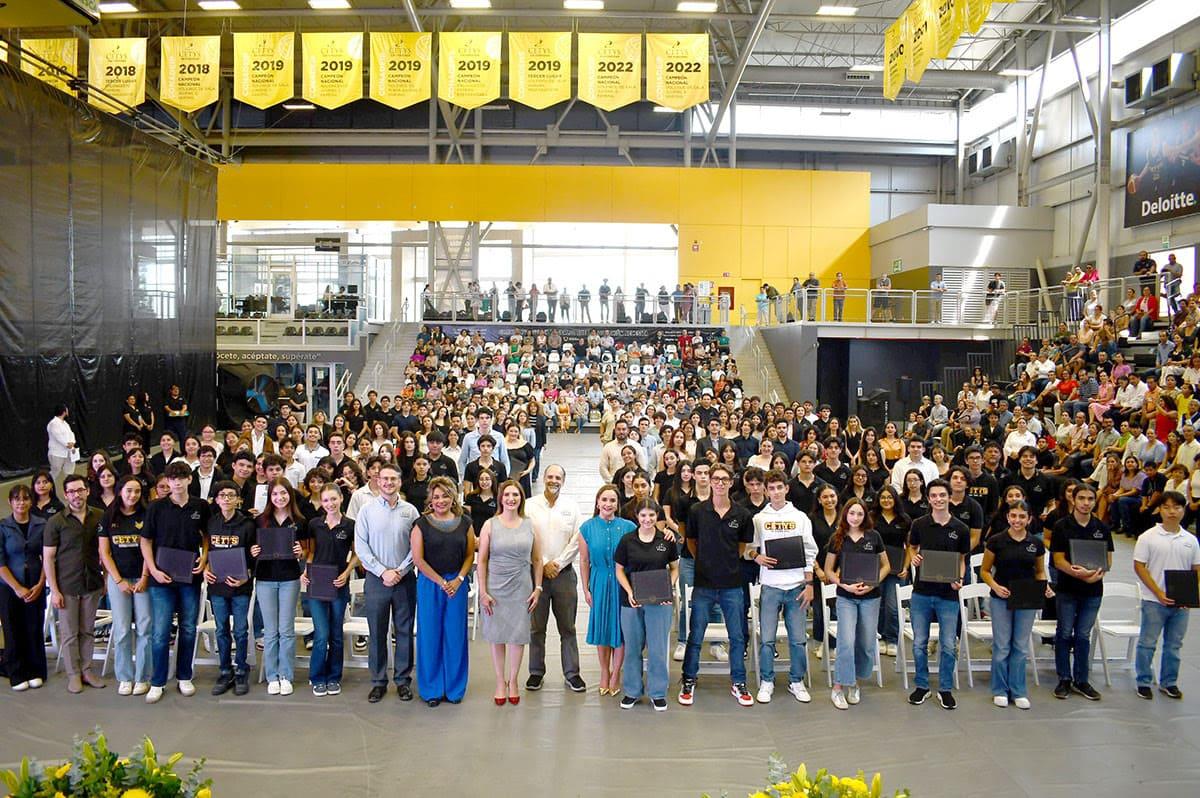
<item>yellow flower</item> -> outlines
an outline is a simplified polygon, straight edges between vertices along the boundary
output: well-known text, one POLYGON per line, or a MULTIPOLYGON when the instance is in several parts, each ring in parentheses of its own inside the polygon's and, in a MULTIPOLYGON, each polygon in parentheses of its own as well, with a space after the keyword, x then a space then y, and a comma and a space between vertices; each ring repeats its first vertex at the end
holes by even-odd
POLYGON ((211 798, 212 794, 209 788, 206 787, 199 790, 196 794, 195 798, 211 798))
POLYGON ((121 798, 151 798, 149 793, 139 788, 134 788, 124 792, 121 796, 121 798))
POLYGON ((55 778, 61 778, 65 776, 70 770, 72 766, 70 762, 63 765, 55 771, 55 778))
POLYGON ((66 798, 66 797, 61 791, 57 791, 55 795, 55 798, 66 798))

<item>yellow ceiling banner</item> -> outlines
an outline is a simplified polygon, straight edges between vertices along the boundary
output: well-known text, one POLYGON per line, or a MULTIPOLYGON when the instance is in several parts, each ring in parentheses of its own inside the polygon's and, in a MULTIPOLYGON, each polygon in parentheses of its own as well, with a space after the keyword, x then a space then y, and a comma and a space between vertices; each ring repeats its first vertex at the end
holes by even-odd
POLYGON ((438 95, 443 100, 467 109, 479 107, 500 97, 502 33, 496 32, 444 32, 439 35, 438 95))
POLYGON ((294 94, 294 32, 269 32, 265 33, 234 33, 234 98, 259 109, 265 109, 290 99, 294 94))
POLYGON ((883 94, 886 100, 895 100, 901 89, 907 72, 906 43, 907 45, 906 26, 907 17, 903 14, 885 30, 884 53, 883 94))
POLYGON ((160 99, 163 103, 187 112, 194 112, 217 101, 219 97, 221 39, 219 35, 209 36, 165 37, 161 38, 160 99))
POLYGON ((509 98, 535 109, 542 109, 569 99, 571 95, 571 64, 572 34, 568 32, 532 33, 509 32, 508 36, 509 98))
POLYGON ((914 83, 919 82, 933 55, 932 50, 933 44, 925 0, 915 0, 905 11, 907 34, 907 43, 906 50, 908 55, 907 78, 914 83))
MULTIPOLYGON (((78 40, 73 38, 51 38, 49 39, 23 39, 20 44, 23 49, 45 61, 64 70, 72 76, 76 75, 78 70, 78 40)), ((60 74, 27 55, 21 55, 21 70, 36 77, 46 83, 59 89, 71 93, 66 81, 60 74)))
POLYGON ((938 58, 946 58, 963 31, 963 15, 965 0, 926 0, 927 4, 926 15, 932 26, 932 55, 938 58))
POLYGON ((143 38, 111 38, 107 39, 90 39, 89 46, 88 84, 92 87, 102 90, 105 95, 89 91, 88 102, 101 109, 114 113, 122 113, 126 109, 112 101, 117 100, 129 107, 136 107, 145 101, 146 64, 147 39, 143 38))
POLYGON ((679 111, 710 101, 709 68, 709 38, 707 34, 646 34, 647 54, 647 72, 646 99, 662 106, 679 111))
POLYGON ((966 29, 973 33, 978 33, 982 25, 987 19, 991 6, 993 0, 965 0, 966 4, 966 9, 964 13, 966 29))
POLYGON ((393 108, 402 109, 429 99, 431 94, 432 33, 390 32, 371 32, 369 36, 370 50, 369 94, 370 98, 393 108))
POLYGON ((362 98, 362 74, 363 32, 348 32, 344 33, 303 33, 303 50, 302 54, 303 72, 303 98, 315 104, 330 110, 362 98))
POLYGON ((0 62, 7 63, 8 59, 8 54, 9 52, 7 43, 0 39, 0 62))
POLYGON ((610 111, 641 100, 642 48, 641 34, 625 33, 578 33, 578 76, 577 95, 579 99, 606 111, 610 111))

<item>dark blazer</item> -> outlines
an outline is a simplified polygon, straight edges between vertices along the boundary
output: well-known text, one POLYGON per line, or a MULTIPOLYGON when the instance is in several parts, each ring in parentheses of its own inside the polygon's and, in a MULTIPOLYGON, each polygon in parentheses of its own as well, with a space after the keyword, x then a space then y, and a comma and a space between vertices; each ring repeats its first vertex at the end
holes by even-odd
POLYGON ((200 489, 201 485, 198 470, 193 472, 192 480, 189 484, 188 491, 189 495, 210 501, 214 498, 212 494, 213 487, 219 482, 227 478, 223 471, 218 467, 214 466, 213 478, 210 484, 210 494, 205 496, 200 495, 200 489))

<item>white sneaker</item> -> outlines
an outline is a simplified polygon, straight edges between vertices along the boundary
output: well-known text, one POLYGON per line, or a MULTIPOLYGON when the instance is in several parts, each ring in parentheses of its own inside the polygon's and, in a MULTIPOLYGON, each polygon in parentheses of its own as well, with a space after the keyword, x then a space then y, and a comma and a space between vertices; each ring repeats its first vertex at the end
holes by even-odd
POLYGON ((294 688, 292 682, 286 679, 281 679, 279 682, 279 694, 282 696, 288 696, 293 694, 294 688))
POLYGON ((769 703, 772 698, 774 690, 774 683, 765 681, 760 684, 756 699, 758 703, 769 703))
POLYGON ((861 699, 860 688, 856 685, 855 686, 851 686, 845 689, 847 702, 851 705, 857 705, 861 699))
POLYGON ((809 703, 811 700, 811 696, 803 682, 794 682, 789 684, 788 691, 794 696, 796 700, 802 703, 809 703))
POLYGON ((994 706, 1002 708, 1008 707, 1009 703, 1007 696, 993 696, 993 702, 994 706))
POLYGON ((122 696, 129 696, 132 694, 133 686, 132 682, 126 681, 119 682, 117 693, 122 696))
POLYGON ((1031 707, 1031 701, 1026 697, 1022 696, 1014 699, 1013 702, 1016 707, 1022 710, 1029 710, 1031 707))
POLYGON ((677 643, 673 653, 673 660, 677 662, 682 662, 685 656, 686 650, 686 643, 677 643))
POLYGON ((44 682, 43 678, 36 678, 29 680, 28 684, 31 689, 37 689, 43 686, 44 682))
POLYGON ((15 692, 22 692, 26 691, 30 688, 30 684, 27 680, 23 682, 14 684, 10 688, 15 692))
POLYGON ((178 685, 179 692, 185 697, 189 697, 194 695, 196 691, 196 688, 191 680, 179 680, 178 685))
POLYGON ((835 689, 831 691, 831 700, 834 706, 840 710, 846 710, 850 707, 842 690, 835 689))
POLYGON ((884 650, 884 655, 893 657, 897 656, 898 651, 896 643, 887 643, 884 650))
POLYGON ((154 704, 161 700, 164 694, 164 688, 156 686, 151 686, 147 692, 145 700, 147 704, 154 704))
POLYGON ((133 686, 132 695, 137 696, 144 695, 149 691, 150 687, 149 683, 143 682, 136 682, 133 686))
POLYGON ((728 652, 722 644, 712 643, 709 648, 710 655, 720 662, 728 662, 729 658, 728 652))
POLYGON ((267 691, 268 695, 280 695, 280 683, 277 681, 269 681, 267 691))

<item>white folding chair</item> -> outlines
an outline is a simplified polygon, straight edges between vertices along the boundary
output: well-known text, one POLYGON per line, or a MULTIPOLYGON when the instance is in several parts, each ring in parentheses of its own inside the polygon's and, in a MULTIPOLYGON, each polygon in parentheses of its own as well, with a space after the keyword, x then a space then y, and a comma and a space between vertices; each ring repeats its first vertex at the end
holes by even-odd
POLYGON ((1110 661, 1118 662, 1125 670, 1133 667, 1136 642, 1140 635, 1141 621, 1140 615, 1141 597, 1139 587, 1135 584, 1106 581, 1101 605, 1092 637, 1094 658, 1098 655, 1104 671, 1106 685, 1111 686, 1110 661), (1108 657, 1106 641, 1109 637, 1117 641, 1124 640, 1126 644, 1124 657, 1108 657), (1119 602, 1123 603, 1120 608, 1112 607, 1119 602), (1125 606, 1125 601, 1132 601, 1131 605, 1125 606))
POLYGON ((367 657, 356 655, 353 650, 353 641, 355 637, 370 638, 369 624, 366 618, 352 615, 352 610, 356 603, 360 603, 364 600, 365 579, 351 579, 349 584, 350 590, 350 601, 347 605, 342 632, 346 642, 344 649, 344 667, 369 668, 369 661, 367 657))
MULTIPOLYGON (((966 661, 966 669, 969 687, 973 687, 974 660, 971 655, 970 638, 991 644, 993 639, 992 625, 990 620, 971 620, 970 602, 979 602, 990 596, 990 587, 985 583, 980 582, 962 586, 959 591, 961 626, 960 632, 963 657, 966 661)), ((980 670, 990 670, 990 658, 980 670)))
MULTIPOLYGON (((760 652, 761 648, 760 620, 761 616, 761 585, 756 583, 749 586, 751 603, 750 610, 750 639, 747 644, 750 648, 750 659, 754 670, 758 685, 761 686, 760 652)), ((776 638, 776 651, 779 651, 779 644, 782 640, 790 653, 790 647, 786 624, 781 612, 777 620, 776 638)), ((806 659, 805 674, 805 683, 811 688, 811 669, 809 665, 807 644, 803 647, 806 659)), ((776 662, 781 663, 788 660, 777 658, 776 662)))
MULTIPOLYGON (((834 616, 833 607, 837 597, 837 585, 825 583, 822 586, 822 600, 825 606, 825 633, 824 638, 821 642, 823 660, 827 674, 827 686, 832 688, 833 682, 833 665, 830 650, 828 644, 829 637, 837 638, 838 623, 834 616)), ((878 641, 875 641, 874 673, 879 687, 883 688, 883 680, 880 654, 878 641)))
MULTIPOLYGON (((909 685, 908 675, 910 664, 905 650, 906 640, 914 644, 913 671, 915 675, 915 636, 911 622, 911 601, 913 590, 912 585, 898 585, 896 606, 898 627, 900 631, 898 650, 897 668, 902 674, 904 688, 907 692, 909 685), (907 601, 910 612, 906 617, 905 606, 907 601)), ((936 621, 929 628, 929 642, 940 642, 940 626, 936 621)), ((957 660, 954 676, 954 685, 957 690, 960 685, 957 660)), ((962 647, 962 639, 960 635, 959 647, 962 647)))

